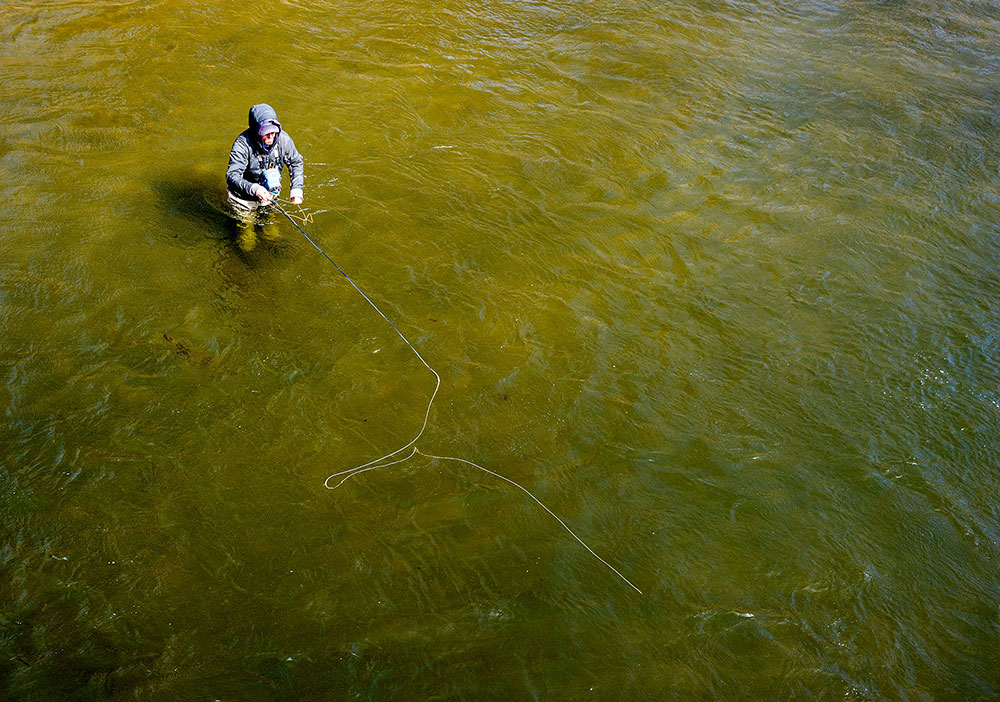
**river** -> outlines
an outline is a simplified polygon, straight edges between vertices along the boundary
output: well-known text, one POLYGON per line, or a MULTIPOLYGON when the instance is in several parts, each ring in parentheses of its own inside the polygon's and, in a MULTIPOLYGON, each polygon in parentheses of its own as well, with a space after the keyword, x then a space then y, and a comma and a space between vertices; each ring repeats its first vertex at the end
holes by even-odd
POLYGON ((651 2, 646 0, 291 2, 44 0, 0 3, 0 404, 0 696, 14 700, 982 700, 1000 698, 1000 119, 1000 7, 976 0, 651 2), (224 211, 226 158, 251 105, 270 103, 306 160, 304 230, 369 298, 370 302, 282 216, 246 246, 224 211), (410 459, 325 484, 327 477, 400 449, 410 459))

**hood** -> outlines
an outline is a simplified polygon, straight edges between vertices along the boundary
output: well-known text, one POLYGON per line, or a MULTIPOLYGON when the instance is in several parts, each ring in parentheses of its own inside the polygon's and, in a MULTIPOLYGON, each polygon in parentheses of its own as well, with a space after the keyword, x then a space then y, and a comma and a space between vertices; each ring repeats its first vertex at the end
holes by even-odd
POLYGON ((274 109, 266 104, 257 104, 249 109, 248 124, 251 133, 251 137, 259 143, 261 143, 258 130, 262 122, 268 121, 272 121, 277 125, 280 133, 281 127, 274 109))

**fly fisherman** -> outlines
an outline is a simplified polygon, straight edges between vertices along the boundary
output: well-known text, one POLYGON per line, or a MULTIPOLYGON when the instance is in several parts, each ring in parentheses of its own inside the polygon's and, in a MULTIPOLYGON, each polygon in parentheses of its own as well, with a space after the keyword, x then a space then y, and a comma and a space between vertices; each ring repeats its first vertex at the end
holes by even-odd
POLYGON ((303 183, 303 159, 289 135, 283 131, 273 108, 266 104, 257 104, 250 109, 248 118, 249 128, 240 134, 233 143, 226 175, 228 201, 241 225, 240 244, 250 244, 245 248, 252 248, 254 241, 253 233, 254 215, 258 209, 264 208, 277 198, 281 190, 281 176, 283 165, 288 165, 290 185, 289 198, 293 204, 301 204, 303 183))

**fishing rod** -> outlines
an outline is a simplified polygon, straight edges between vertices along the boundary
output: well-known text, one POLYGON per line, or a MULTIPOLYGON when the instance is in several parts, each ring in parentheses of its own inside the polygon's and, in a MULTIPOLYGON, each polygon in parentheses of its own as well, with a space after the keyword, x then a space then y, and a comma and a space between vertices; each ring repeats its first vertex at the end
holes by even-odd
POLYGON ((309 242, 333 265, 392 328, 413 352, 420 361, 435 377, 436 385, 428 403, 420 430, 410 442, 390 453, 361 465, 329 475, 323 485, 328 489, 335 489, 352 477, 361 473, 405 462, 419 453, 427 458, 446 461, 452 461, 468 465, 508 483, 521 490, 558 522, 565 530, 593 556, 602 563, 639 594, 644 594, 641 590, 607 561, 594 551, 558 516, 527 489, 513 480, 466 459, 422 453, 415 445, 423 434, 428 424, 430 411, 441 384, 440 376, 424 359, 414 346, 396 326, 352 279, 295 221, 278 202, 276 195, 269 203, 278 209, 309 242), (408 456, 387 462, 391 458, 412 447, 408 456), (344 476, 335 486, 330 486, 331 479, 344 476))
POLYGON ((417 350, 395 325, 333 259, 303 230, 277 201, 273 199, 270 204, 278 209, 313 246, 333 265, 392 328, 411 349, 418 358, 435 376, 440 385, 440 377, 426 362, 417 350))

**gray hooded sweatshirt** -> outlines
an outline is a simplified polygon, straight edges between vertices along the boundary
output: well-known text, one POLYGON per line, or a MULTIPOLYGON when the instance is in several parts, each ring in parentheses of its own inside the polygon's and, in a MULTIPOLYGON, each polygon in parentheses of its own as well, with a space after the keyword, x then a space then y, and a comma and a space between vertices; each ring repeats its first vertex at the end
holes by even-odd
POLYGON ((226 177, 228 190, 241 199, 256 200, 252 190, 253 184, 260 184, 263 171, 270 166, 282 169, 284 165, 288 165, 290 184, 290 189, 303 189, 303 159, 297 150, 291 138, 282 130, 275 111, 268 104, 257 104, 250 109, 248 118, 249 128, 237 137, 232 147, 226 177), (258 132, 261 124, 270 121, 279 129, 277 136, 270 147, 265 146, 258 132))

